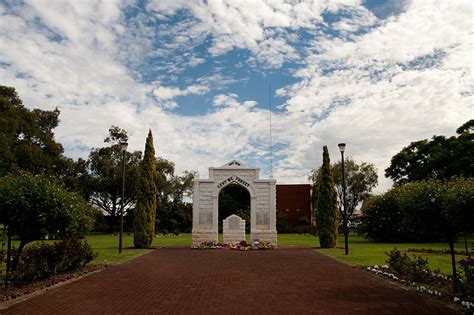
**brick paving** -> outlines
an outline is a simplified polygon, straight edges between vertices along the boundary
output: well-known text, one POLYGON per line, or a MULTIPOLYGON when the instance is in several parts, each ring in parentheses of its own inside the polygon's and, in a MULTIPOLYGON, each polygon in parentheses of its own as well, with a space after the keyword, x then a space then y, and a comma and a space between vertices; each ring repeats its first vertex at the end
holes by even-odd
POLYGON ((67 285, 53 289, 3 310, 1 314, 221 314, 265 314, 270 313, 283 314, 306 313, 329 314, 448 314, 455 312, 433 299, 379 279, 375 276, 335 261, 310 249, 279 248, 275 250, 242 252, 227 250, 194 250, 186 248, 159 249, 123 264, 110 267, 103 271, 67 285))

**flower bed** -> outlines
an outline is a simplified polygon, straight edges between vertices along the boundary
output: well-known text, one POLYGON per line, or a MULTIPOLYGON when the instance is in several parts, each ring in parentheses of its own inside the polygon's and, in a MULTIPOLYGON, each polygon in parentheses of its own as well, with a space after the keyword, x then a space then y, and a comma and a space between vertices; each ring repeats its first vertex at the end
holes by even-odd
MULTIPOLYGON (((409 248, 405 251, 409 252, 420 253, 426 253, 445 254, 450 254, 450 250, 446 249, 441 249, 423 248, 409 248)), ((464 251, 455 251, 455 255, 465 255, 466 257, 467 253, 464 251)))
POLYGON ((439 270, 430 270, 428 267, 428 260, 420 256, 413 255, 411 257, 395 248, 391 251, 386 253, 388 257, 387 264, 379 267, 378 265, 366 267, 366 270, 413 288, 418 292, 431 295, 437 298, 442 298, 447 302, 451 302, 459 303, 468 314, 474 311, 474 299, 472 287, 471 261, 463 261, 462 265, 464 270, 463 272, 459 272, 457 278, 453 280, 453 278, 440 273, 439 270))
POLYGON ((255 242, 249 245, 246 241, 242 241, 239 243, 229 243, 229 244, 211 241, 201 242, 198 246, 192 248, 199 249, 225 249, 245 251, 254 250, 261 250, 272 249, 274 248, 271 243, 263 242, 255 242))
POLYGON ((384 277, 392 281, 396 281, 403 285, 414 288, 418 292, 426 294, 439 298, 445 298, 446 301, 451 301, 462 307, 465 313, 470 314, 474 309, 474 302, 462 297, 456 296, 451 292, 452 282, 452 278, 432 271, 429 275, 433 281, 431 285, 424 284, 420 284, 410 280, 404 279, 394 274, 390 269, 388 265, 384 265, 380 266, 377 265, 366 267, 366 270, 373 273, 384 277))
POLYGON ((92 264, 80 268, 74 272, 67 273, 53 276, 47 279, 40 281, 35 282, 19 287, 12 287, 7 290, 0 293, 0 302, 10 302, 22 296, 30 294, 58 285, 67 281, 71 281, 79 279, 90 273, 98 271, 104 269, 108 265, 96 264, 92 264))

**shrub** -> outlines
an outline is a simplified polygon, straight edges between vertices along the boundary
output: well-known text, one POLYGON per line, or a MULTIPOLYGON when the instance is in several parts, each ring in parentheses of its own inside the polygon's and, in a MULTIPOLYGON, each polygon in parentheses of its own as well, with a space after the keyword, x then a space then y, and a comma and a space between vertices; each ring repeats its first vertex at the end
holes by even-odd
POLYGON ((424 282, 429 281, 429 276, 430 272, 428 266, 428 260, 424 259, 420 256, 413 255, 413 258, 411 258, 405 253, 402 254, 400 251, 395 248, 391 251, 387 253, 388 257, 387 263, 390 269, 399 275, 402 275, 410 280, 417 282, 419 281, 424 282))
POLYGON ((470 296, 474 295, 474 259, 467 258, 460 261, 460 264, 464 274, 465 279, 465 283, 459 283, 462 293, 466 296, 470 296))
POLYGON ((299 217, 298 221, 298 225, 300 226, 304 226, 309 225, 310 221, 306 216, 302 216, 300 217, 299 217))
POLYGON ((361 230, 366 233, 368 238, 377 241, 402 241, 407 239, 406 235, 404 235, 404 230, 402 223, 404 216, 397 203, 396 197, 398 192, 398 188, 395 188, 382 195, 370 197, 364 204, 363 210, 364 214, 363 222, 361 230))
POLYGON ((422 242, 431 242, 445 240, 446 232, 445 221, 441 214, 442 198, 444 189, 444 184, 439 181, 432 180, 416 182, 407 184, 401 187, 396 195, 396 200, 399 207, 404 216, 402 224, 405 230, 403 235, 409 241, 422 242))
POLYGON ((297 227, 298 233, 298 234, 302 235, 306 234, 310 234, 311 228, 311 226, 309 225, 301 225, 297 227))
POLYGON ((398 187, 393 188, 384 194, 370 198, 363 206, 364 217, 363 222, 367 237, 376 241, 397 242, 419 242, 452 241, 462 232, 467 233, 471 232, 473 215, 471 210, 474 203, 474 180, 461 178, 445 183, 434 180, 429 180, 411 183, 398 187))
POLYGON ((276 216, 276 228, 278 233, 288 233, 288 232, 290 229, 289 225, 287 221, 287 217, 285 213, 277 211, 276 216))
POLYGON ((12 280, 13 284, 23 284, 44 279, 50 276, 61 273, 72 271, 88 263, 93 260, 95 256, 90 245, 86 242, 75 238, 67 238, 61 241, 51 244, 42 243, 28 247, 23 251, 17 270, 13 275, 12 280))

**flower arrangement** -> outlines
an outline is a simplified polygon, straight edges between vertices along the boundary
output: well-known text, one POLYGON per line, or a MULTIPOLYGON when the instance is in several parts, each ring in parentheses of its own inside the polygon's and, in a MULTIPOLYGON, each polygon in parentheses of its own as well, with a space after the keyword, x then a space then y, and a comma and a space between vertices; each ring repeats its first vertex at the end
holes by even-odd
POLYGON ((274 248, 272 244, 267 242, 255 241, 251 244, 249 244, 244 240, 238 243, 227 243, 229 244, 224 243, 209 241, 202 242, 197 246, 192 248, 199 249, 226 249, 243 251, 256 250, 261 250, 272 249, 274 248))

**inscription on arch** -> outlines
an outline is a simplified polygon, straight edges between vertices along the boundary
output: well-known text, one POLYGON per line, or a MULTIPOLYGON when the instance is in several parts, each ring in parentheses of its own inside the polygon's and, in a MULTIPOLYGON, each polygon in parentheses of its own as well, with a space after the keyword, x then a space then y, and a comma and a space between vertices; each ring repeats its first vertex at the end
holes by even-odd
POLYGON ((241 178, 235 175, 233 175, 222 181, 217 184, 217 188, 221 188, 227 184, 230 183, 235 182, 240 184, 247 188, 251 185, 241 178))

